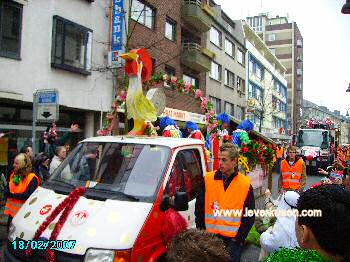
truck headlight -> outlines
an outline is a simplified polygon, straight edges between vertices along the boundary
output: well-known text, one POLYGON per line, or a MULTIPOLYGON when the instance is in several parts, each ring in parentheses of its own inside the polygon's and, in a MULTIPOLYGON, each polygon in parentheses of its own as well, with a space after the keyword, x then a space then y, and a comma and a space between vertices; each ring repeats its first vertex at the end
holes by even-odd
POLYGON ((12 222, 11 223, 9 227, 8 234, 8 239, 11 243, 12 242, 16 239, 16 235, 15 234, 16 228, 12 222))
POLYGON ((86 254, 84 262, 111 262, 116 261, 125 262, 129 262, 130 258, 131 250, 116 251, 112 250, 93 249, 89 249, 86 254))

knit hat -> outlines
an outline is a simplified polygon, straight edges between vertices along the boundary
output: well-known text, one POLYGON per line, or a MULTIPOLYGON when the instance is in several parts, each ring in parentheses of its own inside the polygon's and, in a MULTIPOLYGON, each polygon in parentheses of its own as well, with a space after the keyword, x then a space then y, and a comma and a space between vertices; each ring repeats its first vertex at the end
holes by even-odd
POLYGON ((164 116, 166 117, 162 117, 160 120, 160 126, 163 130, 166 126, 173 125, 175 126, 176 124, 175 120, 168 116, 164 116))
POLYGON ((254 124, 249 120, 248 119, 241 121, 241 122, 237 127, 237 129, 246 130, 244 131, 249 131, 254 129, 254 124))
POLYGON ((194 123, 190 121, 187 121, 185 125, 185 128, 192 129, 190 130, 194 131, 198 129, 198 126, 194 123))

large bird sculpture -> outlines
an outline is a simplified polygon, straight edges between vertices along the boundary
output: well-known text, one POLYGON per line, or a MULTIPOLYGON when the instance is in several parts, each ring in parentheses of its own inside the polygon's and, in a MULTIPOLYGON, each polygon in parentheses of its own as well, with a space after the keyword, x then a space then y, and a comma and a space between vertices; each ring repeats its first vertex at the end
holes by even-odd
POLYGON ((145 126, 145 120, 153 121, 157 121, 157 111, 153 103, 144 96, 142 88, 142 82, 149 80, 152 73, 152 61, 146 49, 133 49, 128 53, 122 54, 121 58, 125 59, 126 62, 125 67, 125 71, 129 78, 128 92, 126 102, 127 114, 127 118, 129 119, 133 118, 134 122, 134 127, 129 133, 129 135, 143 135, 145 126))

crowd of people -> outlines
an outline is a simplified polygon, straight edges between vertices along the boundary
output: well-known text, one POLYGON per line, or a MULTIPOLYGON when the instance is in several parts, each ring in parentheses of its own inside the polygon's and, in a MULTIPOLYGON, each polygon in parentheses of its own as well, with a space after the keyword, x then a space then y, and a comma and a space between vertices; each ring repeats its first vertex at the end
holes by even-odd
POLYGON ((62 137, 58 137, 55 123, 49 125, 44 133, 40 142, 40 152, 36 156, 34 153, 31 145, 25 145, 21 150, 19 154, 14 157, 13 164, 8 173, 3 182, 3 194, 6 199, 4 214, 8 216, 8 227, 16 214, 25 201, 26 201, 39 185, 45 182, 66 157, 68 147, 66 143, 72 133, 77 132, 80 127, 76 124, 72 124, 70 132, 65 133, 62 137))

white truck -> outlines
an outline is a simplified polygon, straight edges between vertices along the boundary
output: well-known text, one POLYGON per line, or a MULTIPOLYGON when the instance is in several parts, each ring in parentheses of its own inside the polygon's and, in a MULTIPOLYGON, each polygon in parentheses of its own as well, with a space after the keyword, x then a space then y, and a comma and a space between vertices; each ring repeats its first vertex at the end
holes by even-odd
POLYGON ((308 170, 308 174, 313 174, 317 173, 318 168, 325 168, 333 163, 335 156, 334 144, 335 138, 335 130, 323 128, 325 126, 319 125, 318 128, 299 128, 296 139, 297 153, 300 156, 302 156, 306 164, 308 170))
POLYGON ((33 248, 33 254, 26 258, 24 247, 28 247, 23 241, 32 240, 35 233, 45 220, 74 188, 83 186, 87 188, 85 194, 79 199, 63 225, 57 239, 56 261, 83 261, 87 262, 100 261, 162 261, 167 249, 162 238, 162 227, 165 217, 165 211, 169 209, 169 205, 179 211, 191 227, 195 227, 195 218, 194 214, 196 194, 203 179, 206 169, 203 143, 197 139, 182 139, 159 137, 145 137, 112 136, 90 138, 83 141, 73 150, 47 181, 36 190, 24 204, 13 220, 9 230, 7 247, 4 252, 5 261, 44 261, 46 254, 44 241, 49 239, 59 215, 42 234, 39 242, 30 242, 33 248))

